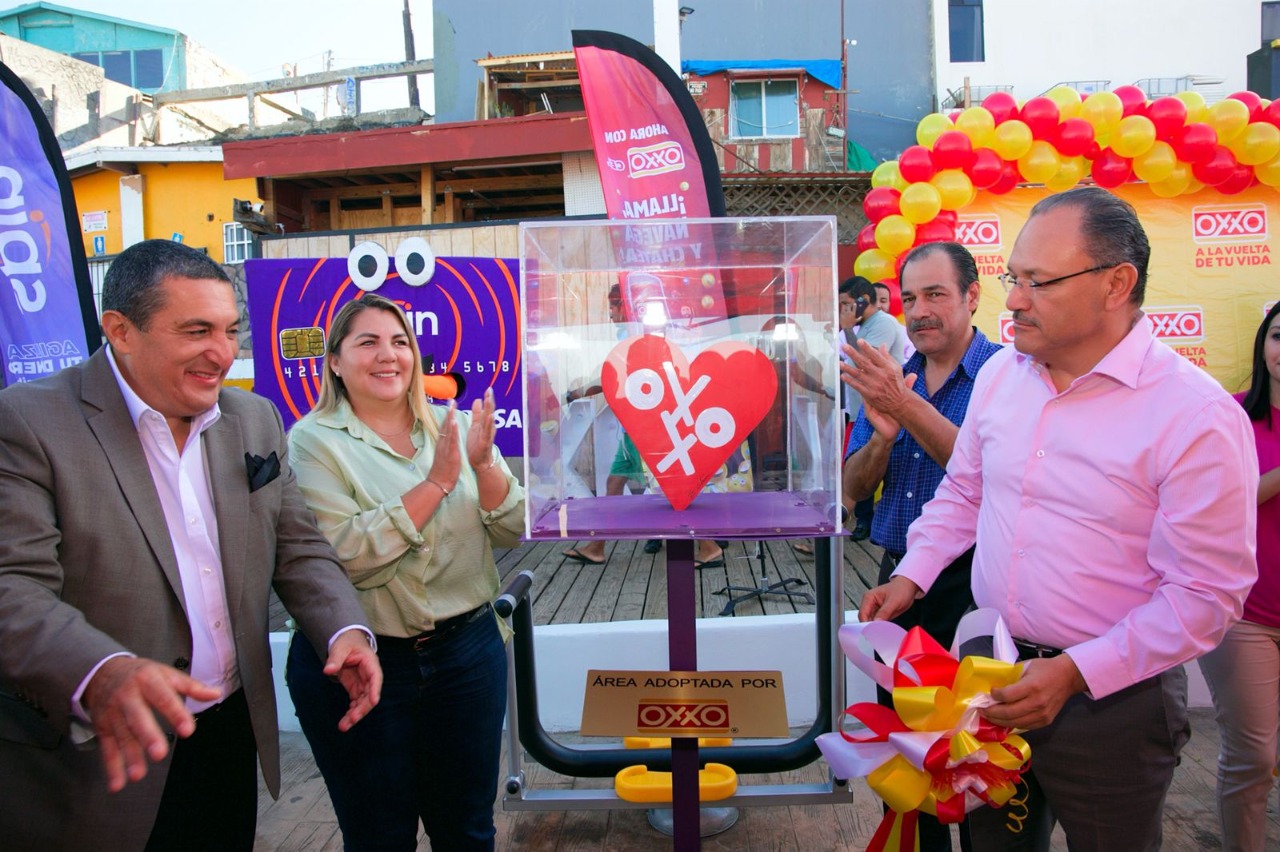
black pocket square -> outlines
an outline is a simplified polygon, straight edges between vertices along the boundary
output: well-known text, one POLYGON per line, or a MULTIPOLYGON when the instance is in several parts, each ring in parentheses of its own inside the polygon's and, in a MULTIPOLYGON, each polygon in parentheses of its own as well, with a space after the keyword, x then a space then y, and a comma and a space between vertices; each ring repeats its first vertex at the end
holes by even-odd
POLYGON ((279 476, 281 471, 279 460, 276 453, 272 452, 266 458, 248 453, 245 454, 245 458, 249 482, 250 494, 268 484, 279 476))

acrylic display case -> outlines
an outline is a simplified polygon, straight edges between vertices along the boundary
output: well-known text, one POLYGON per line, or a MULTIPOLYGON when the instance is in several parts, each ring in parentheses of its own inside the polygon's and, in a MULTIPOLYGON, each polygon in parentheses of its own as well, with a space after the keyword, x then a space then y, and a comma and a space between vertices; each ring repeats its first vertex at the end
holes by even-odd
POLYGON ((832 535, 840 528, 840 447, 843 436, 837 351, 836 234, 834 217, 767 218, 524 223, 521 232, 527 534, 530 539, 766 538, 832 535))

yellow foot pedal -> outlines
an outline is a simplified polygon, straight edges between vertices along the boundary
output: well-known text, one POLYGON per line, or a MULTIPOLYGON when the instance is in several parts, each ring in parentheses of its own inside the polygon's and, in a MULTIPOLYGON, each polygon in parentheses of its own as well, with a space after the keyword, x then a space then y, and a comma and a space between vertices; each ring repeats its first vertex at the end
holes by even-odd
MULTIPOLYGON (((672 801, 672 773, 649 771, 645 765, 635 765, 623 769, 615 776, 615 790, 620 799, 640 803, 668 803, 672 801)), ((721 800, 733 795, 737 788, 736 772, 724 764, 708 763, 699 773, 699 799, 703 802, 721 800)))

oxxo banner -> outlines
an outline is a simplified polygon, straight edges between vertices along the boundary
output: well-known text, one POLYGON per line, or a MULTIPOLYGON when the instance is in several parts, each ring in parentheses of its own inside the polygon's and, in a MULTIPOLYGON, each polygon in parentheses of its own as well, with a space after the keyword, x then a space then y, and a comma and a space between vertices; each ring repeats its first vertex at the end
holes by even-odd
MULTIPOLYGON (((1144 310, 1155 336, 1215 377, 1230 393, 1247 389, 1254 337, 1267 309, 1280 295, 1276 266, 1274 229, 1280 225, 1280 193, 1263 185, 1229 197, 1206 190, 1188 197, 1158 199, 1145 187, 1121 187, 1113 191, 1135 206, 1152 246, 1144 310)), ((986 192, 959 214, 955 238, 975 255, 984 293, 974 321, 993 340, 1010 343, 1011 314, 1004 308, 1005 294, 995 277, 1003 272, 1013 245, 1034 204, 1050 193, 1042 188, 1020 188, 1000 197, 986 192)))

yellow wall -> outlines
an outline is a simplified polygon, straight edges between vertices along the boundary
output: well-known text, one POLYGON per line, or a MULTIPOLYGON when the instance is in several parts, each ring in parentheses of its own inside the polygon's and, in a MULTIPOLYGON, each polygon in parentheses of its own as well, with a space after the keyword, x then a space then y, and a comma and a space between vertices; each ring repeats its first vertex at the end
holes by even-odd
POLYGON ((105 235, 106 254, 115 254, 122 251, 119 187, 120 174, 112 171, 98 171, 74 178, 72 183, 79 213, 106 212, 108 231, 81 232, 86 255, 93 258, 93 236, 105 235))
MULTIPOLYGON (((221 162, 203 163, 138 163, 138 173, 143 176, 143 232, 145 238, 170 239, 175 232, 182 234, 184 244, 197 248, 205 248, 214 260, 223 262, 223 224, 232 221, 232 199, 257 201, 255 180, 251 179, 224 180, 221 162)), ((108 231, 82 233, 86 254, 93 258, 93 237, 98 234, 106 236, 106 254, 115 254, 122 250, 119 172, 101 171, 72 179, 79 212, 107 211, 108 231)))

